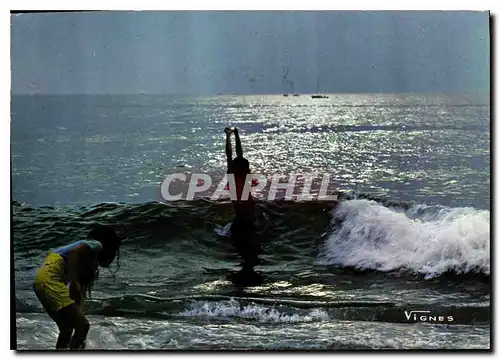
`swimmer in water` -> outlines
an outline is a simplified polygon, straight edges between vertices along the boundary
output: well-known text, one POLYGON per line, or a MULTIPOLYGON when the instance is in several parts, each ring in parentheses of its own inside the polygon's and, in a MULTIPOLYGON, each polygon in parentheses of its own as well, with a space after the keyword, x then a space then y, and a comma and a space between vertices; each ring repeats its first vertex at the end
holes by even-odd
POLYGON ((260 250, 260 245, 256 230, 255 201, 249 192, 247 199, 242 199, 242 193, 246 182, 251 180, 249 176, 247 179, 247 175, 251 174, 248 160, 244 158, 240 138, 237 128, 225 128, 226 139, 227 173, 234 175, 235 181, 237 200, 233 201, 233 205, 235 212, 235 216, 231 226, 231 237, 234 246, 242 258, 242 269, 243 273, 252 272, 254 267, 258 264, 258 254, 260 250), (232 158, 231 134, 234 134, 236 147, 236 158, 232 158))
POLYGON ((81 350, 85 348, 85 341, 89 328, 89 323, 83 312, 83 305, 86 291, 90 292, 93 285, 98 276, 98 266, 108 268, 118 255, 117 265, 119 269, 119 249, 122 241, 111 227, 99 225, 90 231, 88 236, 90 239, 77 241, 71 244, 54 249, 47 257, 36 273, 33 287, 36 295, 46 312, 57 325, 59 330, 59 334, 56 345, 56 349, 68 349, 81 350))

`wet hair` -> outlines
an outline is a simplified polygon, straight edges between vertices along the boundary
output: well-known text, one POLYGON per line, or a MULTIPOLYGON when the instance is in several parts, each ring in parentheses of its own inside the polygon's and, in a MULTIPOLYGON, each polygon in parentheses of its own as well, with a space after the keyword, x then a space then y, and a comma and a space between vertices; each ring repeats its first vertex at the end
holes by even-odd
POLYGON ((119 261, 120 253, 119 251, 122 240, 116 233, 112 227, 101 225, 97 225, 89 232, 88 237, 101 243, 103 248, 102 249, 98 256, 98 264, 91 279, 88 282, 88 287, 89 297, 90 297, 92 288, 96 279, 98 278, 99 273, 99 266, 103 267, 110 268, 111 263, 117 258, 117 269, 112 273, 114 277, 120 266, 119 261))
POLYGON ((239 176, 250 174, 250 169, 248 160, 242 157, 237 157, 233 160, 232 167, 233 173, 236 175, 241 175, 239 176))
POLYGON ((121 243, 121 239, 111 227, 102 225, 97 225, 88 233, 90 238, 100 242, 102 244, 103 248, 99 255, 98 261, 100 266, 105 267, 109 267, 112 262, 117 255, 117 265, 119 269, 119 250, 121 243))

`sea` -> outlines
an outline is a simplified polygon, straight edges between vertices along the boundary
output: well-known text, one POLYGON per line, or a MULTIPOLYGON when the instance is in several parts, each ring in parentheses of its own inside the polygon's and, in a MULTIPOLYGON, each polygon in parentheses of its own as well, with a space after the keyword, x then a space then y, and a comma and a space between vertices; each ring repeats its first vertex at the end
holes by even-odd
POLYGON ((110 225, 124 238, 117 273, 103 268, 85 307, 91 325, 86 348, 112 350, 363 350, 491 349, 490 218, 491 193, 490 176, 490 94, 328 94, 328 98, 312 98, 310 94, 188 96, 174 95, 11 95, 12 250, 14 259, 16 343, 19 350, 54 349, 58 331, 32 292, 33 275, 52 248, 85 238, 94 223, 110 225), (257 210, 264 226, 259 233, 262 249, 252 282, 238 277, 241 262, 227 234, 233 217, 232 203, 224 197, 215 200, 200 195, 190 200, 165 201, 160 188, 169 173, 203 173, 222 177, 226 171, 224 127, 238 126, 245 155, 253 172, 266 176, 328 173, 338 201, 257 198, 257 210))

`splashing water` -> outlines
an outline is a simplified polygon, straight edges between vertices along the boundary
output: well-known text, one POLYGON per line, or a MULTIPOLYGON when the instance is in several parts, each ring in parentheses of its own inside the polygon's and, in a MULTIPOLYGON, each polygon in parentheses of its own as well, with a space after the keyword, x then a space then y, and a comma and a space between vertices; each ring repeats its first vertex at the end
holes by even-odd
POLYGON ((448 271, 459 273, 478 272, 489 275, 490 271, 490 212, 466 208, 439 208, 422 205, 415 206, 406 211, 385 207, 373 201, 363 200, 342 201, 333 212, 333 218, 341 221, 341 225, 334 230, 325 243, 319 255, 320 263, 383 271, 403 269, 423 274, 427 280, 448 271))

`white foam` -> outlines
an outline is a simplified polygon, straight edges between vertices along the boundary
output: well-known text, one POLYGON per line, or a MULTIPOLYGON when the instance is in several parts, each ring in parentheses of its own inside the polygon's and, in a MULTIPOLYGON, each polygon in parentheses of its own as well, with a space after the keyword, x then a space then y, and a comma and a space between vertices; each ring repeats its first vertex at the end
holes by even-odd
POLYGON ((235 317, 254 320, 267 323, 290 323, 305 322, 324 321, 329 320, 329 316, 324 310, 318 309, 313 309, 306 313, 302 314, 297 313, 291 314, 284 313, 272 307, 267 307, 257 304, 251 304, 243 306, 235 299, 214 302, 204 301, 196 301, 191 304, 190 309, 184 311, 178 314, 179 316, 194 317, 235 317))
POLYGON ((228 237, 231 233, 231 227, 232 223, 229 223, 224 226, 225 227, 219 227, 221 226, 216 227, 214 231, 220 236, 228 237))
POLYGON ((119 349, 123 347, 123 346, 117 338, 115 333, 111 329, 103 327, 102 326, 91 326, 89 332, 87 336, 85 349, 119 349))
POLYGON ((342 201, 333 212, 333 217, 343 222, 327 239, 318 257, 319 263, 355 267, 361 269, 370 269, 382 271, 405 269, 424 274, 426 278, 431 278, 448 271, 463 273, 478 270, 485 274, 490 274, 490 211, 467 208, 456 208, 434 207, 422 205, 415 206, 406 211, 387 208, 374 201, 362 200, 342 201))

